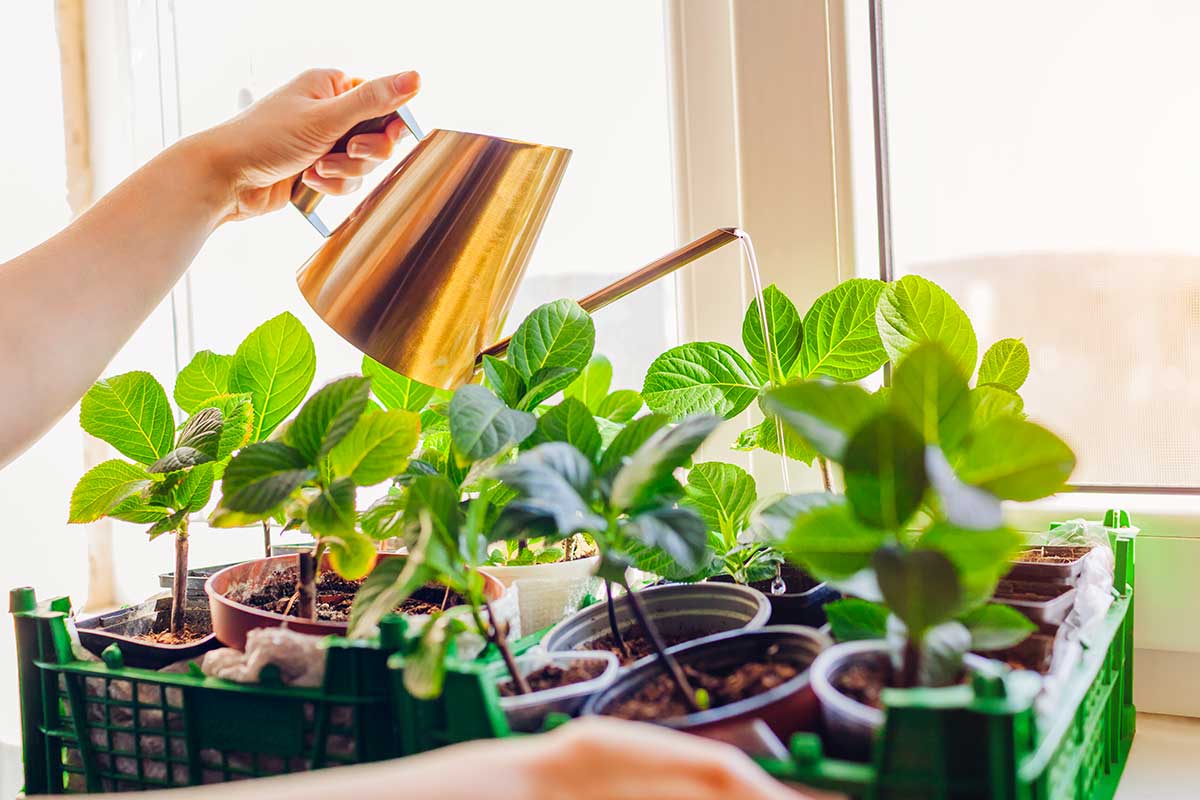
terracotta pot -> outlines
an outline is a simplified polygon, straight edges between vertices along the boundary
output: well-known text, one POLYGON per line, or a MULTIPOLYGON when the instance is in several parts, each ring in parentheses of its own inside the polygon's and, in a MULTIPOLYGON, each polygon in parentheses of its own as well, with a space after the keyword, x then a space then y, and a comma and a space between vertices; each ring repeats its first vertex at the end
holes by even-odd
MULTIPOLYGON (((224 645, 244 650, 247 632, 254 629, 285 626, 298 632, 317 635, 345 635, 347 622, 301 620, 297 618, 248 606, 234 601, 227 596, 232 589, 250 584, 260 583, 274 573, 298 565, 298 555, 285 555, 255 560, 226 568, 209 578, 205 586, 212 618, 213 630, 218 640, 224 645)), ((485 581, 485 595, 489 601, 496 602, 505 594, 506 588, 495 578, 480 569, 485 581)), ((404 555, 381 553, 378 559, 403 558, 404 555)), ((327 557, 322 562, 321 570, 330 569, 327 557)))
MULTIPOLYGON (((730 704, 683 716, 655 721, 660 725, 724 741, 739 741, 743 730, 761 721, 785 744, 795 732, 817 730, 820 719, 819 706, 809 682, 809 668, 820 652, 831 645, 829 638, 813 628, 802 626, 768 626, 761 629, 730 631, 669 648, 682 666, 690 665, 702 670, 729 669, 746 662, 765 658, 770 650, 771 658, 788 660, 802 670, 798 675, 763 693, 730 704)), ((639 689, 648 681, 662 674, 663 666, 655 660, 646 659, 627 670, 610 686, 593 695, 584 709, 584 714, 603 715, 639 689)))
MULTIPOLYGON (((195 658, 219 646, 217 638, 211 633, 197 640, 184 644, 175 645, 161 644, 133 638, 151 631, 156 625, 167 628, 171 607, 171 597, 158 597, 143 603, 92 617, 78 619, 75 624, 81 645, 99 658, 107 647, 114 644, 118 645, 125 666, 152 669, 159 669, 174 663, 195 658)), ((210 611, 202 600, 189 596, 186 606, 186 620, 192 624, 207 624, 210 611)))

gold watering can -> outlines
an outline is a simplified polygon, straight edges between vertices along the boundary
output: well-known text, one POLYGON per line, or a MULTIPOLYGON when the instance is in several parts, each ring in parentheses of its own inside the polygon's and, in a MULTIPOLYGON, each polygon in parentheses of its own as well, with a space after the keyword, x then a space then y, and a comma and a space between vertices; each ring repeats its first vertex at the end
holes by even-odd
MULTIPOLYGON (((322 196, 296 180, 291 201, 326 239, 300 270, 297 279, 301 292, 320 317, 355 347, 401 374, 435 387, 452 389, 470 380, 483 354, 501 355, 509 342, 497 340, 572 151, 486 135, 438 129, 425 136, 406 107, 397 112, 358 124, 334 146, 340 152, 353 134, 380 130, 399 116, 419 143, 331 234, 315 212, 322 196)), ((717 229, 578 301, 592 312, 740 237, 738 230, 717 229)))

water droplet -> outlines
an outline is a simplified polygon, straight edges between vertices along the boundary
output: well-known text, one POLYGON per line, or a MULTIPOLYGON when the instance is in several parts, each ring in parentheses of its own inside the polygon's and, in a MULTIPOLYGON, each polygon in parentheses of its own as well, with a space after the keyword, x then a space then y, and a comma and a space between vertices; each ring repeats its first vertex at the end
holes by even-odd
POLYGON ((770 587, 770 593, 773 595, 781 595, 785 593, 787 589, 787 584, 781 576, 777 574, 773 580, 770 587))

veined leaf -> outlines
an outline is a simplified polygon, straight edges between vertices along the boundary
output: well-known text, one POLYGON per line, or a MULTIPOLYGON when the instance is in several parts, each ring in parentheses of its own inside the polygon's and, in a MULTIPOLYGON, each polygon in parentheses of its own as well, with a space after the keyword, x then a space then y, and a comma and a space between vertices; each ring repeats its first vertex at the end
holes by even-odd
POLYGON ((311 385, 315 372, 315 351, 311 337, 297 318, 286 312, 261 325, 249 334, 236 350, 230 370, 228 390, 233 393, 251 393, 255 417, 252 440, 262 441, 300 405, 311 385))
POLYGON ((844 502, 837 502, 815 507, 797 518, 783 545, 783 549, 791 560, 802 565, 810 574, 822 580, 835 580, 847 578, 870 566, 872 555, 889 537, 887 532, 867 526, 858 521, 844 502))
POLYGON ((1024 405, 1022 398, 1015 392, 999 384, 987 383, 981 384, 970 390, 970 400, 972 408, 971 425, 973 429, 982 428, 998 417, 1007 416, 1022 418, 1024 405))
POLYGON ((220 409, 210 406, 199 409, 185 422, 180 431, 176 443, 176 447, 191 447, 205 453, 215 460, 217 456, 224 420, 220 409))
POLYGON ((538 419, 535 431, 526 442, 536 444, 555 441, 565 442, 575 447, 589 460, 593 460, 598 456, 601 445, 601 436, 595 420, 587 406, 577 398, 566 398, 562 403, 551 408, 538 419))
POLYGON ((417 544, 407 556, 382 559, 364 581, 355 596, 348 625, 347 636, 351 638, 362 638, 374 635, 382 618, 391 613, 415 591, 436 578, 436 572, 426 564, 425 551, 432 533, 430 525, 420 534, 417 544))
POLYGON ((70 504, 69 523, 84 523, 98 520, 130 498, 150 486, 153 481, 144 468, 116 459, 100 463, 84 474, 73 489, 70 504))
POLYGON ((213 461, 212 456, 194 448, 186 446, 181 446, 171 451, 148 467, 148 471, 152 473, 167 473, 181 470, 213 461))
POLYGON ((460 456, 469 461, 479 461, 518 445, 532 434, 536 426, 536 420, 532 414, 511 409, 485 387, 469 384, 457 389, 450 403, 450 433, 454 447, 460 456))
POLYGON ((838 643, 868 639, 881 639, 886 637, 888 610, 883 605, 857 598, 845 598, 825 604, 824 608, 833 636, 838 643))
MULTIPOLYGON (((312 532, 320 538, 331 537, 351 537, 355 535, 356 513, 355 505, 356 491, 353 481, 348 478, 338 478, 327 487, 323 487, 320 493, 308 506, 307 521, 312 532)), ((353 548, 352 544, 347 546, 349 551, 353 548)))
POLYGON ((420 429, 419 417, 414 411, 390 410, 364 414, 350 431, 330 452, 330 461, 335 474, 350 477, 358 486, 370 486, 389 479, 403 471, 418 441, 420 429))
POLYGON ((846 496, 856 516, 868 525, 891 531, 900 529, 918 509, 928 485, 924 457, 925 442, 906 420, 888 410, 876 416, 859 429, 847 444, 843 461, 846 496))
POLYGON ((279 442, 259 442, 243 448, 230 462, 223 475, 221 506, 232 511, 265 515, 271 512, 305 482, 314 479, 317 474, 303 454, 291 447, 279 442))
POLYGON ((935 550, 953 562, 960 578, 962 590, 962 611, 984 603, 992 594, 997 582, 1008 569, 1008 561, 1019 549, 1022 543, 1021 535, 1009 528, 999 527, 989 530, 966 530, 947 522, 937 522, 921 536, 916 545, 918 550, 935 550))
POLYGON ((779 373, 773 376, 767 364, 767 348, 763 338, 763 326, 757 298, 752 301, 743 319, 742 332, 743 343, 753 363, 764 377, 770 380, 780 381, 790 373, 800 354, 803 330, 800 315, 792 301, 773 283, 764 289, 763 294, 767 331, 771 352, 779 367, 779 373))
POLYGON ((527 381, 539 370, 546 367, 584 368, 592 356, 595 334, 594 324, 590 316, 575 301, 563 299, 542 305, 536 309, 525 319, 514 333, 507 354, 508 361, 527 381))
POLYGON ((564 397, 578 399, 594 414, 601 416, 609 416, 600 412, 601 405, 608 394, 612 379, 612 365, 608 358, 600 354, 592 355, 587 365, 575 380, 564 389, 564 397))
POLYGON ((212 463, 204 463, 189 470, 178 484, 171 489, 167 496, 165 504, 173 508, 193 512, 201 510, 209 503, 214 485, 216 472, 216 465, 212 463))
POLYGON ((689 472, 685 486, 685 503, 696 510, 710 530, 719 532, 728 538, 734 537, 746 526, 750 511, 757 498, 756 484, 752 476, 736 465, 722 462, 707 462, 694 465, 689 472))
POLYGON ((985 353, 980 364, 977 385, 995 383, 1015 392, 1021 388, 1028 376, 1030 369, 1030 359, 1027 347, 1020 339, 1006 338, 995 342, 985 353))
POLYGON ((407 503, 407 495, 399 491, 390 491, 387 495, 374 502, 360 517, 360 524, 363 532, 377 540, 403 536, 404 514, 407 503))
POLYGON ((749 539, 754 542, 774 544, 784 540, 798 518, 802 515, 815 509, 833 505, 844 505, 844 498, 827 492, 813 492, 797 494, 779 494, 761 499, 752 510, 750 516, 749 539))
POLYGON ((762 404, 769 414, 779 416, 787 426, 800 434, 807 443, 819 453, 835 461, 841 462, 850 438, 878 410, 879 404, 873 396, 857 385, 818 381, 792 383, 769 391, 762 404))
POLYGON ((651 435, 632 455, 614 477, 611 494, 611 503, 616 509, 627 510, 634 509, 645 503, 662 480, 672 477, 673 471, 687 462, 720 421, 718 417, 711 415, 696 415, 685 419, 672 428, 662 428, 651 435))
POLYGON ((213 397, 229 393, 229 377, 233 361, 233 356, 217 354, 208 350, 203 350, 196 353, 190 362, 179 372, 173 392, 176 403, 186 413, 193 414, 203 406, 205 401, 213 397))
POLYGON ((369 574, 376 563, 378 553, 372 539, 353 529, 344 532, 323 537, 328 547, 330 563, 336 573, 347 580, 357 580, 369 574))
POLYGON ((517 405, 520 410, 531 411, 538 407, 541 403, 550 398, 573 382, 580 373, 578 369, 566 367, 545 367, 536 371, 529 379, 529 388, 517 405))
POLYGON ((887 606, 906 626, 910 640, 920 641, 925 631, 953 617, 960 607, 961 589, 954 564, 942 553, 932 550, 907 551, 897 546, 879 548, 874 555, 872 561, 880 588, 887 606))
POLYGON ((80 424, 84 431, 112 445, 118 452, 142 464, 150 464, 171 451, 174 440, 174 422, 165 390, 148 372, 135 371, 100 380, 89 389, 82 399, 80 411, 80 424))
POLYGON ((625 389, 615 391, 603 398, 595 411, 595 415, 612 421, 616 423, 625 423, 634 418, 644 405, 641 395, 637 391, 625 389))
POLYGON ((783 426, 782 446, 780 440, 780 427, 776 419, 768 417, 755 426, 742 432, 733 446, 735 450, 749 450, 760 449, 775 455, 785 455, 790 459, 811 466, 818 453, 806 440, 787 426, 783 426))
POLYGON ((422 411, 435 394, 435 388, 402 375, 365 355, 361 370, 363 375, 371 379, 371 392, 387 410, 422 411))
POLYGON ((1075 466, 1075 456, 1068 445, 1048 430, 1031 422, 1002 415, 972 434, 958 467, 958 475, 964 482, 978 486, 1003 499, 1030 501, 1061 491, 1075 466))
POLYGON ((817 299, 804 317, 802 353, 792 372, 806 378, 822 375, 842 381, 859 380, 877 371, 888 359, 876 323, 876 310, 885 284, 877 280, 857 278, 845 281, 817 299))
POLYGON ((239 394, 226 394, 208 398, 200 404, 200 408, 214 408, 220 411, 222 418, 222 428, 215 456, 216 460, 223 460, 248 443, 252 434, 254 418, 251 394, 246 393, 239 394))
POLYGON ((516 408, 526 392, 525 381, 515 368, 503 360, 489 355, 484 355, 482 365, 487 384, 505 404, 512 408, 516 408))
POLYGON ((362 377, 348 377, 333 382, 323 387, 308 400, 288 428, 284 439, 314 465, 330 452, 353 428, 366 408, 370 390, 370 380, 362 377))
POLYGON ((896 368, 890 398, 890 406, 920 431, 928 444, 940 444, 943 449, 948 451, 956 447, 965 435, 970 424, 972 411, 966 376, 961 372, 958 365, 938 343, 923 343, 908 352, 896 368))
POLYGON ((713 342, 696 342, 672 348, 658 357, 649 367, 642 392, 643 399, 652 411, 667 414, 675 419, 698 413, 715 413, 726 419, 732 418, 743 411, 758 396, 761 380, 747 361, 729 345, 713 342))
POLYGON ((627 458, 631 456, 651 435, 668 424, 670 420, 666 415, 651 414, 630 421, 615 437, 605 450, 598 465, 599 474, 604 475, 614 471, 622 466, 627 458))
POLYGON ((710 552, 707 545, 707 526, 697 513, 690 509, 677 507, 661 507, 634 515, 622 526, 622 532, 647 547, 662 550, 685 572, 694 573, 705 563, 710 552))
POLYGON ((932 281, 910 274, 885 287, 879 299, 876 321, 883 346, 892 361, 899 362, 910 351, 925 342, 939 342, 959 366, 964 375, 973 375, 977 358, 977 340, 969 319, 950 295, 932 281))
POLYGON ((165 533, 174 532, 180 528, 183 522, 191 512, 186 508, 175 512, 154 522, 146 531, 150 541, 165 533))

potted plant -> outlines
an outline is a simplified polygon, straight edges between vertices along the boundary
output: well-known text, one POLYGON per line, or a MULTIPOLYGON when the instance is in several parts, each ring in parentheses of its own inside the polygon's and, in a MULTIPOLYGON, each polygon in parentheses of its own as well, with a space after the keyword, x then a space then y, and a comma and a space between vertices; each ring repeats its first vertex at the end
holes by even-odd
POLYGON ((1075 463, 1070 449, 1050 431, 1015 415, 986 408, 969 390, 963 364, 938 343, 925 343, 907 352, 899 363, 889 392, 873 395, 856 386, 809 381, 771 390, 764 405, 841 468, 846 486, 845 497, 811 507, 796 518, 785 545, 786 554, 814 574, 860 599, 832 603, 826 608, 836 639, 874 639, 840 644, 824 652, 814 664, 812 679, 832 742, 840 751, 862 757, 883 719, 887 690, 951 685, 961 680, 965 655, 970 649, 997 650, 1017 645, 1035 628, 1031 622, 1010 608, 987 603, 1023 538, 1003 524, 999 500, 1039 498, 1061 490, 1075 463))

